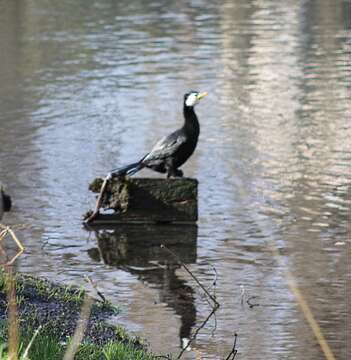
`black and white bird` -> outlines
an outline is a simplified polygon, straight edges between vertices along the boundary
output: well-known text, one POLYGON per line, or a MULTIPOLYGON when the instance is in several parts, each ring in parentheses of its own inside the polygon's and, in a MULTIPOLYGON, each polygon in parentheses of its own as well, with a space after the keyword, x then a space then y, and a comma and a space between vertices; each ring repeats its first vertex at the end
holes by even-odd
POLYGON ((2 219, 4 212, 7 212, 11 210, 12 203, 11 200, 10 196, 6 194, 3 187, 0 182, 0 220, 2 219))
POLYGON ((156 143, 149 153, 148 153, 138 161, 134 163, 112 170, 110 176, 119 176, 132 175, 144 168, 148 168, 161 173, 166 173, 168 177, 183 177, 183 172, 179 168, 186 162, 193 153, 197 145, 198 139, 200 132, 200 125, 194 110, 195 105, 204 97, 208 94, 206 92, 190 91, 184 95, 183 111, 184 119, 184 123, 181 128, 173 132, 156 143))

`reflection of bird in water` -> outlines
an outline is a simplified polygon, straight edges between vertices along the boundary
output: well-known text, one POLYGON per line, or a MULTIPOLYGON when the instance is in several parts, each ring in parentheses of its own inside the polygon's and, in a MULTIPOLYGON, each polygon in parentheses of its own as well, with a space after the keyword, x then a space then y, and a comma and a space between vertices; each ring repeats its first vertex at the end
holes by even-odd
MULTIPOLYGON (((175 272, 181 266, 169 266, 159 274, 159 281, 162 285, 160 293, 160 301, 166 303, 169 307, 173 308, 176 314, 180 316, 181 322, 179 332, 180 341, 185 338, 189 339, 191 335, 191 330, 196 323, 195 291, 184 279, 180 279, 175 272)), ((150 280, 144 275, 143 276, 150 284, 150 280)))
POLYGON ((194 110, 194 106, 207 94, 206 92, 200 93, 196 91, 191 91, 184 95, 184 99, 183 112, 185 121, 183 126, 179 129, 157 142, 150 152, 137 162, 112 170, 112 175, 117 176, 132 175, 145 167, 161 173, 167 173, 167 177, 183 177, 183 172, 177 168, 184 164, 193 153, 196 147, 200 130, 199 122, 194 110))
POLYGON ((181 339, 190 337, 191 331, 196 322, 195 291, 186 281, 178 276, 177 271, 180 266, 177 260, 159 246, 163 244, 172 250, 186 264, 196 263, 197 237, 197 226, 191 225, 184 225, 181 232, 178 225, 159 225, 123 224, 110 230, 105 228, 95 231, 98 247, 87 250, 89 256, 96 261, 102 261, 108 265, 114 266, 136 276, 140 280, 152 288, 158 290, 160 302, 164 303, 174 310, 176 314, 180 316, 181 322, 179 333, 181 339))
POLYGON ((6 194, 0 182, 0 220, 2 219, 4 211, 5 212, 11 211, 10 210, 12 205, 10 196, 6 194))

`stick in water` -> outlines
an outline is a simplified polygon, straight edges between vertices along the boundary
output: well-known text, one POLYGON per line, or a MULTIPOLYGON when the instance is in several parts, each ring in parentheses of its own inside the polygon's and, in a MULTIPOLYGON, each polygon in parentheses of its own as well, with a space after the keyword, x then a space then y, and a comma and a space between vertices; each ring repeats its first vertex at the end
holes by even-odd
POLYGON ((208 291, 200 282, 195 276, 188 268, 179 258, 175 253, 162 244, 161 247, 162 248, 169 252, 178 262, 178 263, 182 265, 183 267, 190 275, 203 290, 206 294, 213 302, 214 303, 216 308, 220 306, 215 297, 211 295, 208 291))
POLYGON ((86 219, 86 223, 88 223, 92 221, 96 218, 99 213, 100 207, 101 209, 102 198, 105 191, 105 189, 109 180, 111 179, 111 174, 108 174, 105 178, 102 184, 98 198, 96 204, 95 208, 92 214, 86 219))

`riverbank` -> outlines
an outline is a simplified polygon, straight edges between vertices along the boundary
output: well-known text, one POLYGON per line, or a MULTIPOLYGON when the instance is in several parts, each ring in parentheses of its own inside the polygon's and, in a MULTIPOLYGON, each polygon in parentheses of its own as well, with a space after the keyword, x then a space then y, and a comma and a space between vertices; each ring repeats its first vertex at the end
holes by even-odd
POLYGON ((19 338, 18 343, 20 355, 24 353, 35 333, 37 333, 32 344, 29 349, 28 356, 31 360, 54 359, 63 359, 65 352, 72 342, 78 324, 84 328, 77 347, 74 359, 143 360, 150 360, 154 357, 147 349, 145 344, 139 338, 130 336, 125 329, 119 326, 115 326, 105 323, 108 317, 118 314, 119 310, 108 302, 95 300, 88 297, 83 289, 75 288, 54 284, 44 279, 26 275, 18 274, 12 277, 0 270, 0 359, 7 359, 8 322, 10 310, 8 294, 12 278, 15 291, 13 296, 16 300, 15 312, 19 330, 19 338))

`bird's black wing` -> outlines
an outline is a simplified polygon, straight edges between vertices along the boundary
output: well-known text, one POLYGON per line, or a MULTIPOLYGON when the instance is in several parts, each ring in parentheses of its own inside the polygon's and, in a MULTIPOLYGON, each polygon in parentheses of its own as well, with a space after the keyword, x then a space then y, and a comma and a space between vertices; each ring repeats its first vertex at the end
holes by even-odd
POLYGON ((145 157, 142 161, 144 164, 148 164, 156 162, 163 161, 168 158, 175 154, 179 149, 186 141, 185 133, 179 130, 165 137, 158 141, 149 153, 145 157))

